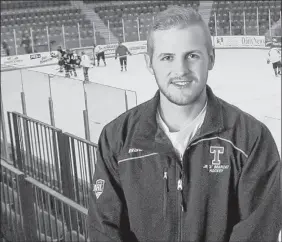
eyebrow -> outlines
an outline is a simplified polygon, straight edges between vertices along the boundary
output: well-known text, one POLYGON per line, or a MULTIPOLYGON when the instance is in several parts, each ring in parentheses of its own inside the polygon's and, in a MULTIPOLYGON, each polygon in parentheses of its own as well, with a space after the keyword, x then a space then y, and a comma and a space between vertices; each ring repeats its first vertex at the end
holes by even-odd
MULTIPOLYGON (((193 53, 197 53, 202 54, 203 52, 199 50, 193 50, 186 52, 185 55, 193 53)), ((170 55, 174 56, 176 54, 170 53, 160 53, 158 56, 158 58, 169 55, 172 56, 170 55)))

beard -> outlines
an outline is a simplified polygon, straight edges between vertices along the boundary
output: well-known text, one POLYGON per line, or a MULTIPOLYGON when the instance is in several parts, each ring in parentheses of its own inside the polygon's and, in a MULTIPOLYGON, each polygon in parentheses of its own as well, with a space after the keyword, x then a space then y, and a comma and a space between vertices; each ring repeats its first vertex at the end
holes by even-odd
POLYGON ((156 81, 159 88, 161 94, 170 102, 176 105, 181 106, 185 106, 190 105, 197 102, 202 97, 205 90, 206 85, 206 81, 201 81, 199 82, 197 78, 193 77, 189 78, 172 78, 170 79, 168 84, 165 82, 161 82, 155 75, 156 81), (194 80, 186 87, 182 88, 178 88, 171 82, 176 81, 190 81, 188 80, 194 80))

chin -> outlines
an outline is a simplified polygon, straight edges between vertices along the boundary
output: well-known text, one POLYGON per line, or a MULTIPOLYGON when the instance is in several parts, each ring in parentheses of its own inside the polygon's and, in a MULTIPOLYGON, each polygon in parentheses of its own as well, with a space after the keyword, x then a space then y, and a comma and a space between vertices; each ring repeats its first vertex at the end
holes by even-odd
POLYGON ((172 103, 179 106, 185 106, 190 105, 194 103, 195 103, 196 99, 197 100, 199 99, 196 97, 192 97, 194 96, 179 98, 180 97, 167 96, 167 99, 172 103))
POLYGON ((176 105, 180 106, 184 106, 191 105, 195 103, 200 100, 203 92, 203 90, 193 90, 192 92, 190 91, 180 91, 182 92, 176 91, 170 91, 170 92, 166 90, 167 91, 160 90, 163 96, 170 102, 176 105))

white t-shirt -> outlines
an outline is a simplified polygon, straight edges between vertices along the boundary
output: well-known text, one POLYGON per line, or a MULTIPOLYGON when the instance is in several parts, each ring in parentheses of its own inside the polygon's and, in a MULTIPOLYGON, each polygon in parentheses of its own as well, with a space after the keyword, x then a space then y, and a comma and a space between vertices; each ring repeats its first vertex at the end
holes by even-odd
POLYGON ((277 49, 279 48, 271 48, 269 52, 268 53, 268 58, 271 63, 275 63, 279 61, 281 61, 281 52, 277 49))
POLYGON ((81 63, 80 63, 82 67, 89 67, 87 68, 91 67, 91 64, 90 59, 88 55, 84 54, 85 55, 82 55, 81 59, 81 63))
POLYGON ((157 122, 162 130, 163 130, 170 140, 174 148, 180 159, 181 159, 188 144, 195 135, 196 133, 203 123, 206 113, 207 105, 207 101, 204 107, 198 115, 192 122, 188 123, 185 124, 180 130, 181 131, 174 132, 170 132, 168 127, 163 120, 158 109, 156 119, 157 117, 157 122))

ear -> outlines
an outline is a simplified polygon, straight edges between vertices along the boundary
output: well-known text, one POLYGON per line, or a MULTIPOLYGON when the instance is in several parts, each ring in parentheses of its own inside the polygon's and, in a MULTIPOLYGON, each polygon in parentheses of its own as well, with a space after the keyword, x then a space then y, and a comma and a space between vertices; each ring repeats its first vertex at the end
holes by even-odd
POLYGON ((211 70, 213 69, 215 61, 215 49, 213 48, 211 52, 209 54, 209 64, 208 69, 211 70))
POLYGON ((145 53, 144 56, 147 68, 152 75, 154 75, 154 72, 152 66, 151 60, 149 55, 147 54, 149 53, 145 53))

